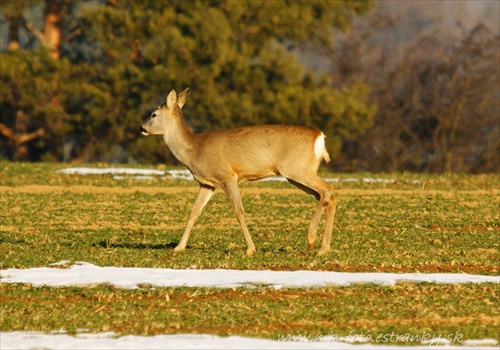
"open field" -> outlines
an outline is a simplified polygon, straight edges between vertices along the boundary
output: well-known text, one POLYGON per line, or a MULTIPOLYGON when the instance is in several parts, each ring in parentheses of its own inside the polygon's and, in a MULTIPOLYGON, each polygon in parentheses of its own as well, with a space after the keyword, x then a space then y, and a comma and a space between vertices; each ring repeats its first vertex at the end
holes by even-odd
MULTIPOLYGON (((82 261, 101 266, 275 270, 318 270, 354 272, 430 272, 498 275, 500 216, 499 210, 500 186, 498 175, 446 175, 396 174, 375 176, 397 181, 365 183, 361 179, 374 174, 323 174, 342 179, 360 179, 338 182, 335 186, 339 203, 330 253, 320 257, 306 250, 306 230, 315 207, 315 200, 284 182, 256 182, 241 185, 248 225, 258 251, 252 259, 245 256, 245 243, 239 226, 223 193, 217 192, 194 228, 186 251, 174 254, 173 249, 183 232, 198 187, 194 182, 168 179, 136 180, 128 176, 119 181, 108 175, 83 176, 56 174, 65 165, 2 163, 0 171, 1 188, 0 251, 3 268, 24 268, 44 266, 63 260, 82 261)), ((463 339, 499 338, 499 284, 463 285, 405 284, 389 287, 365 285, 347 287, 273 290, 262 287, 252 289, 166 288, 126 290, 103 286, 92 288, 36 288, 30 285, 1 283, 0 295, 2 312, 2 331, 27 330, 49 331, 62 329, 72 333, 84 328, 92 332, 113 331, 119 334, 205 333, 223 335, 242 335, 277 339, 281 335, 371 334, 406 333, 461 334, 463 339)))

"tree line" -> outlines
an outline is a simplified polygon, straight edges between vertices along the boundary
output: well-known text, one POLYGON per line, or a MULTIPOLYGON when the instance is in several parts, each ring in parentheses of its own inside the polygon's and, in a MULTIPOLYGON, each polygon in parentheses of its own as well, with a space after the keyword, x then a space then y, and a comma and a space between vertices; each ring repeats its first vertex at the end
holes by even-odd
POLYGON ((164 102, 165 93, 173 86, 178 89, 191 88, 192 93, 184 111, 188 124, 196 132, 253 124, 280 123, 315 126, 325 131, 333 169, 344 171, 370 170, 375 171, 487 172, 498 171, 499 140, 498 109, 498 33, 481 24, 452 37, 432 35, 420 36, 408 47, 392 46, 376 38, 380 33, 399 30, 394 19, 389 18, 374 1, 136 1, 25 0, 0 3, 2 32, 6 33, 0 56, 0 142, 2 158, 19 161, 111 162, 124 163, 175 163, 174 159, 159 138, 141 138, 137 126, 156 106, 164 102), (399 55, 383 54, 392 51, 399 55))

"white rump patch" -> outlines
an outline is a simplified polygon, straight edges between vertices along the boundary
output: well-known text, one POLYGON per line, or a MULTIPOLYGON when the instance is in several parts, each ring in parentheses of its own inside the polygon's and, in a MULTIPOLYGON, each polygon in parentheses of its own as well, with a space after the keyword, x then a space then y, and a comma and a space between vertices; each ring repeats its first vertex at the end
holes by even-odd
POLYGON ((322 158, 325 147, 325 136, 322 132, 321 135, 317 137, 317 138, 314 145, 314 150, 316 158, 319 160, 322 158))

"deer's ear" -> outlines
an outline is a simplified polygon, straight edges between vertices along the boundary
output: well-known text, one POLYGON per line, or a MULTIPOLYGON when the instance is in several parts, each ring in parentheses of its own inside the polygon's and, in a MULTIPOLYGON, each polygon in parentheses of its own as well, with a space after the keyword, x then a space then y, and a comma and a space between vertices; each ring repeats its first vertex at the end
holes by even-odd
POLYGON ((168 94, 166 96, 166 104, 169 109, 172 109, 177 103, 178 99, 178 95, 176 90, 174 89, 176 88, 172 88, 168 94))
POLYGON ((184 91, 178 94, 178 100, 177 105, 178 103, 179 108, 182 108, 186 101, 188 96, 189 96, 190 92, 190 88, 186 88, 184 91))

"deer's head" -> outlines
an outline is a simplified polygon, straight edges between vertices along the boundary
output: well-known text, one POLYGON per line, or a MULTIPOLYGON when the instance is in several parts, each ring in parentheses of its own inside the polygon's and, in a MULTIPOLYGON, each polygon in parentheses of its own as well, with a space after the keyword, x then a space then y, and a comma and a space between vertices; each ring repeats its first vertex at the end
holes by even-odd
POLYGON ((190 92, 189 88, 178 94, 174 87, 166 96, 165 104, 158 106, 146 120, 140 125, 140 132, 144 135, 163 135, 173 119, 174 118, 182 117, 181 109, 185 103, 190 92))

